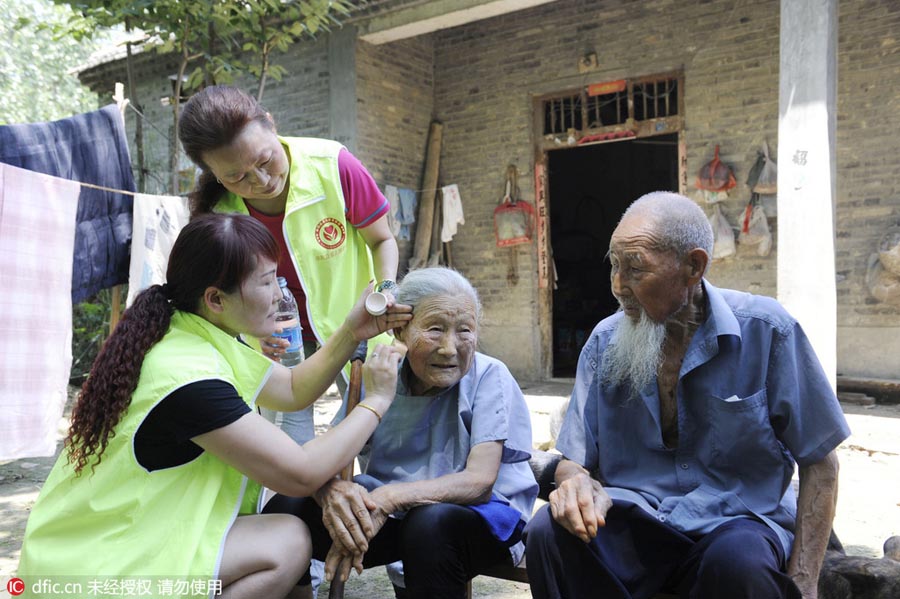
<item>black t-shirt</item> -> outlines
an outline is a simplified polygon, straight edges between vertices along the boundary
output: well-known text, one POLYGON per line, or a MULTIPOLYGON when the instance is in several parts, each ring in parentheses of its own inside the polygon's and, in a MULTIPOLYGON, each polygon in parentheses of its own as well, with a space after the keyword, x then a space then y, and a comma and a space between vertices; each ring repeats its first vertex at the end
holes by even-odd
POLYGON ((134 442, 137 462, 150 471, 158 470, 188 463, 202 454, 204 450, 190 439, 230 424, 251 411, 232 384, 216 379, 211 379, 191 383, 176 390, 167 396, 152 409, 136 432, 134 442))

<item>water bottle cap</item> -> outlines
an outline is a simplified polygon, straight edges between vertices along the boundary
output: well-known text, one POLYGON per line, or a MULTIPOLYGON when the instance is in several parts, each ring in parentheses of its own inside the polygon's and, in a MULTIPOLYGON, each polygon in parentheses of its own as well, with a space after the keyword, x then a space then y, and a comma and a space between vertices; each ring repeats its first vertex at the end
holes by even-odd
POLYGON ((373 292, 366 298, 365 303, 366 310, 373 316, 377 316, 385 313, 387 308, 387 298, 384 294, 377 292, 373 292))
POLYGON ((287 282, 285 277, 277 277, 277 282, 280 288, 281 287, 285 287, 287 286, 287 282))

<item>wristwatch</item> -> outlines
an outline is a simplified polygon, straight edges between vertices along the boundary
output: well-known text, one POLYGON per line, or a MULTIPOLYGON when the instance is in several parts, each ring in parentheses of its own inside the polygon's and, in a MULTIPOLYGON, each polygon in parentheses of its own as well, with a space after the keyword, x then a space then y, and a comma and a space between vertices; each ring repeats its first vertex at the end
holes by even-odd
POLYGON ((386 291, 393 292, 394 289, 398 287, 398 285, 395 281, 386 279, 380 282, 375 286, 374 290, 377 292, 382 292, 386 291))

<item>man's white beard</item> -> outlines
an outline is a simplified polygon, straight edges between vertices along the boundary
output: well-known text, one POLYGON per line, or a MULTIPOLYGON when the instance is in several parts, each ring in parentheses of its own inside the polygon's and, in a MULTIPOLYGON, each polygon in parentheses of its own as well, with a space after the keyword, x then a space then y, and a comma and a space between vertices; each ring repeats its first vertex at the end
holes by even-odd
POLYGON ((655 323, 642 309, 639 321, 635 324, 632 319, 626 316, 621 319, 604 353, 601 366, 602 382, 614 385, 629 384, 634 396, 655 380, 664 356, 663 349, 666 333, 665 323, 655 323))

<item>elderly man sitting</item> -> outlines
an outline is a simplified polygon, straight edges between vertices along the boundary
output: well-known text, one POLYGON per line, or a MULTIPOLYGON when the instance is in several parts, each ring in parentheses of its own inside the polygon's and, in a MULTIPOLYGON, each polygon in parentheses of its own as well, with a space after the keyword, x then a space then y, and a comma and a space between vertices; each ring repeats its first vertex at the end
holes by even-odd
POLYGON ((798 323, 773 299, 717 288, 704 279, 714 238, 704 212, 686 197, 658 191, 642 197, 628 208, 611 238, 612 290, 623 309, 598 324, 581 352, 573 394, 557 445, 566 458, 558 465, 550 506, 538 513, 527 528, 527 563, 533 597, 644 598, 663 590, 685 597, 708 599, 816 597, 818 576, 834 516, 838 466, 834 450, 850 432, 827 378, 798 323), (789 487, 796 461, 800 468, 799 503, 789 487))
POLYGON ((394 402, 359 457, 364 472, 355 483, 334 479, 295 511, 311 528, 315 558, 326 560, 326 577, 346 578, 352 565, 358 569, 403 560, 407 596, 424 598, 464 597, 466 582, 486 565, 517 563, 524 552, 520 532, 531 515, 538 488, 528 462, 532 441, 529 411, 519 387, 504 364, 476 351, 481 306, 475 288, 458 272, 444 268, 429 268, 410 272, 395 291, 396 302, 413 306, 413 321, 395 334, 409 349, 401 370, 394 402))

